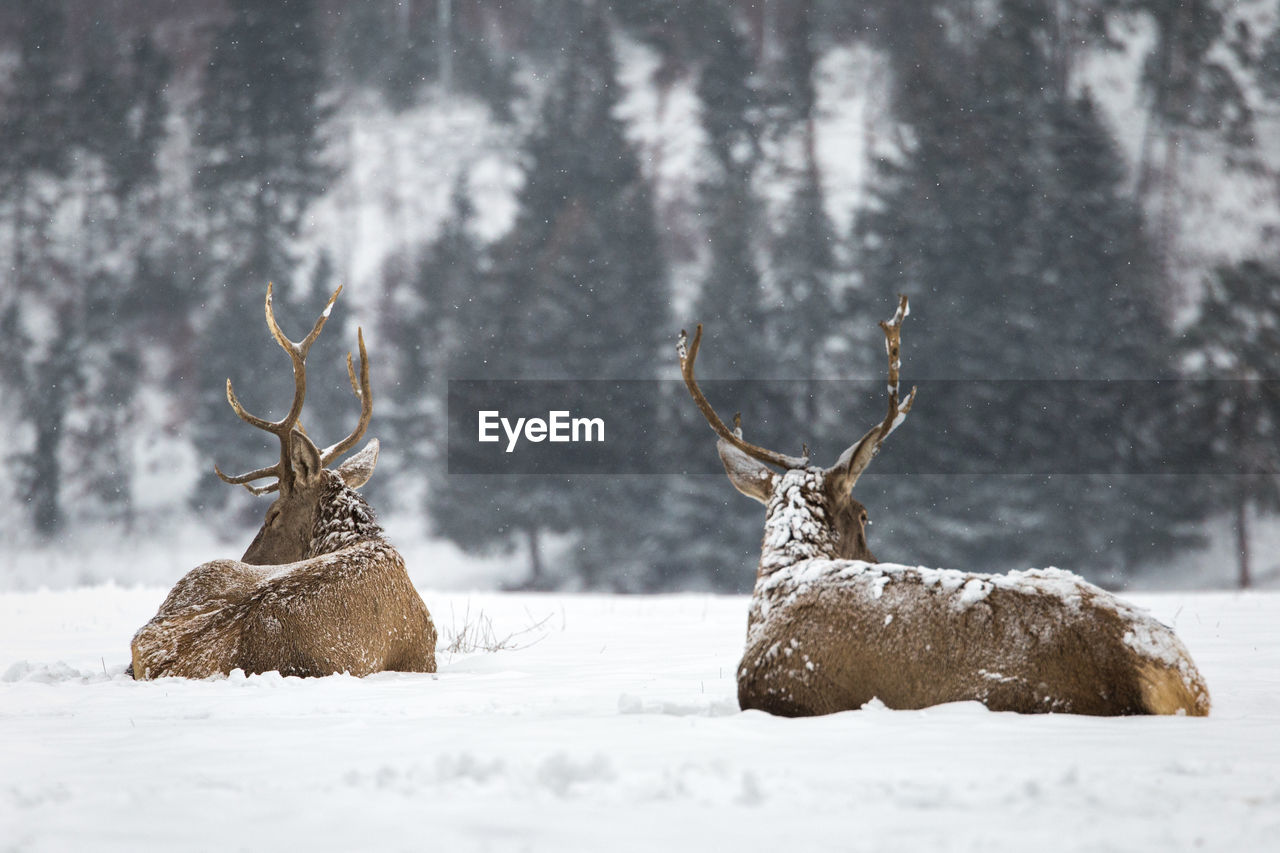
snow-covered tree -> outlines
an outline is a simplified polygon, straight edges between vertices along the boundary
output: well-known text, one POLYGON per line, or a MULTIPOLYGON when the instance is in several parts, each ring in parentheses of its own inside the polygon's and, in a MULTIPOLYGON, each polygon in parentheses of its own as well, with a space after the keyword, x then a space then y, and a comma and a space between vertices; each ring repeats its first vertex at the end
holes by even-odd
MULTIPOLYGON (((203 210, 201 292, 203 306, 197 346, 199 408, 196 413, 194 437, 203 454, 215 456, 225 466, 252 466, 261 451, 261 438, 242 428, 225 402, 225 380, 232 377, 248 410, 267 413, 290 399, 288 363, 260 320, 266 284, 273 281, 276 293, 288 299, 300 262, 296 241, 306 208, 327 188, 334 171, 322 161, 322 130, 330 111, 321 103, 325 83, 315 8, 307 3, 260 4, 251 0, 233 0, 227 24, 216 34, 201 91, 195 147, 195 185, 203 210)), ((201 482, 199 502, 221 504, 229 490, 209 473, 201 482)), ((293 312, 280 311, 283 323, 293 312)))
POLYGON ((68 169, 70 139, 57 131, 65 121, 69 85, 66 79, 65 24, 57 4, 24 3, 25 25, 19 36, 18 60, 0 122, 0 190, 4 195, 12 248, 0 305, 0 355, 7 386, 28 413, 27 423, 34 435, 28 448, 18 453, 20 467, 19 491, 31 509, 32 523, 45 536, 54 533, 63 521, 59 493, 62 475, 59 445, 73 387, 69 380, 76 368, 65 332, 69 310, 66 279, 54 276, 54 258, 49 255, 49 223, 57 198, 56 182, 68 169))
POLYGON ((139 379, 138 282, 148 216, 141 203, 157 176, 155 163, 166 107, 160 93, 168 77, 165 64, 145 37, 132 51, 118 51, 112 38, 89 47, 84 68, 77 73, 64 48, 65 25, 59 4, 30 4, 24 10, 20 54, 0 121, 0 190, 6 202, 12 239, 8 281, 0 298, 0 333, 6 391, 21 402, 10 410, 23 427, 14 458, 20 470, 20 490, 37 533, 50 537, 65 523, 67 493, 80 494, 81 516, 95 510, 116 521, 130 522, 129 406, 139 379))
POLYGON ((104 40, 90 49, 86 68, 70 99, 74 121, 74 164, 68 178, 70 202, 78 206, 78 249, 72 260, 81 312, 75 327, 82 378, 75 425, 65 436, 74 451, 73 465, 80 490, 110 520, 131 528, 134 521, 132 440, 136 434, 134 402, 142 378, 146 344, 140 339, 145 317, 138 309, 148 294, 145 261, 152 250, 158 217, 152 206, 159 178, 158 155, 164 139, 168 105, 163 94, 170 77, 170 65, 145 34, 122 51, 107 25, 104 40))
POLYGON ((912 431, 904 430, 898 446, 924 471, 957 471, 1003 447, 1019 448, 1042 475, 897 479, 885 499, 908 514, 895 538, 917 550, 900 558, 963 565, 1063 564, 1124 574, 1140 554, 1153 557, 1182 543, 1180 518, 1160 496, 1136 481, 1113 482, 1072 453, 1054 432, 1015 411, 1071 412, 1073 434, 1096 435, 1101 447, 1121 443, 1134 434, 1122 404, 1123 388, 1099 380, 1152 378, 1172 373, 1156 294, 1143 271, 1149 268, 1141 218, 1122 190, 1124 169, 1088 95, 1074 96, 1047 54, 1052 15, 1035 4, 999 3, 994 21, 975 46, 952 40, 940 26, 922 59, 918 44, 894 57, 897 114, 909 128, 909 143, 896 161, 883 165, 878 204, 864 217, 862 241, 870 292, 884 297, 899 289, 913 295, 913 326, 903 348, 910 375, 966 382, 933 388, 937 414, 953 399, 946 419, 931 419, 929 386, 924 387, 912 431), (1006 413, 996 419, 967 417, 961 409, 1006 413))
POLYGON ((1252 258, 1232 266, 1221 266, 1206 284, 1198 318, 1186 331, 1181 344, 1190 376, 1209 381, 1192 383, 1196 405, 1190 408, 1202 417, 1186 427, 1203 438, 1198 446, 1213 468, 1228 473, 1215 479, 1219 486, 1208 494, 1213 504, 1231 512, 1235 518, 1239 587, 1249 587, 1253 580, 1249 513, 1280 513, 1280 386, 1275 379, 1280 373, 1280 270, 1252 258))
MULTIPOLYGON (((499 288, 501 299, 487 300, 488 285, 477 292, 481 302, 460 324, 470 345, 472 377, 563 379, 653 379, 667 318, 667 281, 654 222, 650 191, 616 113, 619 89, 606 12, 595 6, 581 7, 565 21, 565 37, 573 41, 542 105, 540 119, 524 143, 525 183, 518 197, 519 213, 511 231, 493 250, 492 282, 499 288)), ((530 552, 531 583, 543 584, 540 536, 547 532, 571 532, 584 539, 575 573, 588 584, 608 583, 642 558, 637 542, 645 533, 634 524, 636 507, 649 504, 644 483, 627 487, 608 477, 574 479, 495 476, 485 480, 481 497, 468 478, 448 478, 432 499, 456 505, 452 489, 463 488, 473 501, 457 532, 450 522, 457 514, 436 513, 442 533, 476 546, 480 536, 501 545, 517 541, 530 552), (476 518, 487 519, 483 531, 474 531, 476 518), (614 515, 632 523, 608 523, 614 515)))

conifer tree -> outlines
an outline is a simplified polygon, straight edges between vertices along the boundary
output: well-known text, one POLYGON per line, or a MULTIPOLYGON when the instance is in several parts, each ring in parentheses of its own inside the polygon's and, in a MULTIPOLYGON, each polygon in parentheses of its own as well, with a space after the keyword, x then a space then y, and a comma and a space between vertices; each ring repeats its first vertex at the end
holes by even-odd
POLYGON ((1239 587, 1248 588, 1255 578, 1251 553, 1250 513, 1280 513, 1280 449, 1275 438, 1280 429, 1280 347, 1280 272, 1256 259, 1218 268, 1207 283, 1197 320, 1187 329, 1181 345, 1192 376, 1213 381, 1192 384, 1198 395, 1192 410, 1204 416, 1199 422, 1189 425, 1198 435, 1212 437, 1200 446, 1214 469, 1229 472, 1216 478, 1216 487, 1208 493, 1213 506, 1228 510, 1235 518, 1239 587))
MULTIPOLYGON (((492 282, 503 298, 497 306, 483 299, 486 310, 461 332, 483 355, 475 364, 473 378, 596 379, 647 379, 656 376, 659 344, 666 332, 666 283, 648 185, 615 113, 620 91, 606 14, 600 6, 574 7, 567 12, 565 33, 574 43, 543 102, 540 120, 524 144, 526 179, 518 198, 519 212, 511 232, 493 250, 492 282)), ((649 481, 626 484, 611 476, 574 479, 493 476, 482 481, 489 504, 469 510, 490 520, 484 534, 498 548, 516 543, 530 554, 531 584, 545 584, 540 541, 546 532, 572 532, 580 541, 573 571, 587 585, 612 583, 641 559, 645 532, 633 525, 637 505, 650 506, 649 481), (609 518, 626 518, 633 523, 610 523, 609 518)), ((435 491, 444 502, 460 481, 435 491)), ((438 511, 435 519, 450 536, 448 516, 438 511)))
POLYGON ((144 321, 143 264, 156 221, 146 202, 158 181, 157 155, 164 140, 168 107, 163 93, 170 74, 169 63, 147 36, 139 37, 129 50, 119 51, 106 23, 102 40, 90 49, 86 68, 69 101, 74 123, 75 166, 68 178, 68 195, 80 201, 79 255, 73 259, 79 303, 73 334, 80 339, 77 358, 82 393, 78 397, 80 427, 65 434, 75 454, 75 469, 81 492, 91 496, 98 512, 130 529, 133 524, 132 406, 141 380, 144 349, 139 333, 144 321))
POLYGON ((707 222, 707 265, 695 309, 697 320, 740 346, 707 353, 704 372, 709 379, 723 373, 734 378, 763 376, 770 362, 765 348, 760 271, 758 265, 759 225, 752 181, 759 150, 759 104, 754 79, 754 68, 741 35, 737 32, 728 3, 710 2, 706 10, 707 54, 696 86, 710 159, 702 191, 707 222))
MULTIPOLYGON (((388 282, 388 294, 383 310, 383 332, 389 348, 394 354, 395 384, 390 394, 390 414, 385 420, 415 478, 434 472, 444 447, 448 426, 446 419, 448 378, 469 376, 471 356, 484 357, 483 346, 476 346, 471 336, 473 326, 487 313, 501 308, 484 279, 485 249, 473 235, 474 209, 465 180, 460 180, 453 190, 450 213, 437 237, 423 252, 415 269, 388 282)), ((398 274, 401 263, 397 258, 394 269, 398 274)))
MULTIPOLYGON (((716 0, 701 8, 705 48, 696 88, 707 145, 707 162, 700 192, 706 223, 706 253, 699 291, 688 323, 704 323, 706 344, 699 362, 700 379, 756 380, 775 375, 776 357, 770 350, 760 263, 768 256, 753 183, 760 152, 762 105, 754 63, 735 24, 732 5, 716 0)), ((759 539, 759 519, 739 506, 739 498, 720 475, 679 475, 670 478, 662 504, 664 518, 660 542, 651 569, 653 586, 696 584, 720 590, 741 590, 748 587, 759 539)), ((704 470, 715 457, 715 441, 687 394, 679 388, 670 402, 670 432, 680 439, 673 452, 693 470, 704 470)), ((758 441, 767 441, 771 410, 749 384, 740 386, 752 399, 724 400, 721 405, 743 407, 746 431, 758 441)), ((669 342, 664 357, 674 359, 674 349, 669 342)))
POLYGON ((32 524, 43 535, 52 535, 63 522, 59 494, 62 472, 58 448, 73 386, 68 380, 74 369, 74 355, 68 352, 63 328, 66 323, 66 282, 52 275, 46 233, 52 210, 52 188, 68 167, 69 139, 61 130, 65 122, 68 85, 66 77, 65 25, 59 4, 26 2, 22 9, 25 24, 19 37, 18 60, 0 118, 0 191, 6 204, 12 252, 0 298, 0 359, 5 383, 22 403, 26 423, 34 434, 29 448, 17 454, 19 493, 30 507, 32 524))
POLYGON ((67 65, 59 4, 31 4, 25 11, 21 56, 1 122, 3 185, 13 228, 12 280, 0 303, 5 369, 1 378, 22 404, 13 408, 32 440, 14 455, 21 469, 21 490, 37 533, 50 537, 66 522, 64 495, 70 487, 92 499, 80 502, 81 510, 106 510, 113 520, 129 521, 131 492, 126 409, 138 381, 138 341, 133 332, 138 305, 135 284, 143 225, 136 199, 155 174, 154 164, 165 107, 159 93, 166 75, 163 60, 116 52, 110 36, 90 46, 80 74, 67 65), (76 240, 60 240, 48 227, 54 220, 76 223, 76 240))
MULTIPOLYGON (((399 342, 393 428, 412 477, 426 479, 423 507, 436 532, 452 540, 465 551, 478 554, 507 553, 529 545, 529 534, 510 528, 503 505, 519 487, 518 478, 463 474, 465 460, 448 458, 449 381, 505 375, 505 366, 491 374, 495 357, 503 357, 501 342, 494 339, 495 329, 508 326, 502 315, 505 302, 501 287, 488 269, 487 251, 472 234, 474 211, 465 180, 454 186, 450 214, 436 240, 424 252, 407 288, 393 294, 388 306, 397 318, 388 322, 388 331, 399 342)), ((531 561, 541 557, 541 548, 530 548, 531 561)), ((536 565, 530 574, 541 575, 536 565)))
MULTIPOLYGON (((823 370, 819 360, 832 334, 835 315, 836 237, 825 207, 822 177, 816 149, 814 65, 815 61, 812 2, 800 2, 783 30, 785 50, 779 64, 780 91, 786 96, 778 113, 784 119, 781 130, 791 144, 782 148, 789 153, 788 171, 792 173, 790 198, 782 212, 780 226, 772 247, 769 270, 772 284, 766 319, 770 350, 776 365, 772 375, 796 380, 794 417, 813 424, 818 416, 813 382, 823 370)), ((821 436, 811 432, 805 439, 815 443, 821 436)))
POLYGON ((974 382, 936 386, 935 407, 949 394, 968 397, 956 406, 1003 413, 995 422, 956 411, 953 421, 933 421, 928 415, 930 386, 923 387, 913 432, 904 431, 898 448, 926 470, 964 470, 968 459, 988 457, 992 447, 1016 447, 1058 475, 878 479, 889 494, 874 499, 907 509, 890 537, 926 552, 889 557, 990 568, 1077 562, 1070 567, 1124 574, 1138 555, 1153 556, 1182 542, 1179 513, 1132 479, 1120 484, 1089 473, 1088 463, 1064 452, 1052 431, 1030 428, 1017 411, 1056 411, 1077 418, 1071 429, 1114 443, 1134 434, 1116 398, 1121 389, 1096 380, 1168 376, 1167 343, 1149 284, 1141 274, 1147 255, 1139 216, 1122 194, 1122 164, 1088 97, 1072 98, 1046 54, 1052 12, 1033 4, 1001 3, 994 23, 971 52, 936 32, 924 62, 915 48, 895 56, 898 114, 910 127, 914 143, 898 162, 884 165, 879 208, 863 218, 863 247, 872 294, 912 293, 914 332, 903 348, 910 375, 974 382), (1055 380, 1090 380, 1088 391, 1055 380), (991 383, 990 379, 1035 380, 1021 383, 991 383))
MULTIPOLYGON (((321 103, 324 79, 314 6, 303 2, 261 4, 248 0, 230 2, 230 20, 215 38, 198 105, 195 185, 204 209, 202 295, 206 307, 198 344, 198 404, 194 439, 204 454, 216 457, 225 466, 252 465, 262 451, 262 440, 240 425, 225 402, 225 381, 232 377, 247 408, 268 417, 288 399, 292 385, 287 360, 258 321, 267 282, 273 282, 278 298, 288 298, 299 261, 295 240, 308 205, 323 192, 334 173, 323 161, 321 132, 329 112, 321 103)), ((230 491, 210 474, 202 479, 198 502, 220 505, 230 491)))
MULTIPOLYGON (((800 451, 802 442, 838 455, 837 441, 850 441, 845 424, 839 435, 827 435, 828 418, 819 418, 832 401, 819 398, 816 386, 833 319, 834 233, 825 211, 814 141, 813 51, 809 3, 798 4, 784 29, 784 53, 775 74, 768 128, 761 127, 763 95, 756 93, 755 74, 736 32, 730 27, 708 59, 699 89, 704 99, 724 98, 723 104, 708 103, 704 123, 714 161, 703 195, 711 207, 708 239, 711 261, 694 318, 706 323, 708 339, 700 360, 710 365, 702 373, 747 381, 736 386, 739 399, 722 398, 721 405, 743 409, 743 426, 753 441, 800 451), (771 149, 782 153, 776 165, 790 194, 773 235, 758 218, 752 180, 759 157, 738 158, 757 149, 757 139, 766 131, 773 137, 771 149)), ((687 572, 677 583, 701 583, 724 591, 748 588, 758 556, 759 518, 719 475, 675 478, 668 501, 671 539, 657 568, 660 584, 687 572)), ((678 391, 673 401, 679 433, 701 470, 715 457, 714 439, 685 393, 678 391)), ((728 24, 727 9, 720 8, 722 26, 728 24)))

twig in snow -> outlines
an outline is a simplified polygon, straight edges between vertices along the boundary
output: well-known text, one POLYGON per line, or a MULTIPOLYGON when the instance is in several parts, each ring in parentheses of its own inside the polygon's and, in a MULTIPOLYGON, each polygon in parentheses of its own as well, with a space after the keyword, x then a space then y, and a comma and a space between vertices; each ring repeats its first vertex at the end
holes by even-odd
POLYGON ((538 621, 533 621, 525 628, 500 636, 494 629, 492 619, 481 610, 472 619, 469 602, 459 628, 451 606, 451 625, 441 651, 450 655, 472 653, 478 651, 491 652, 526 649, 545 639, 545 632, 535 638, 527 639, 528 635, 538 631, 550 620, 553 614, 549 614, 538 621))

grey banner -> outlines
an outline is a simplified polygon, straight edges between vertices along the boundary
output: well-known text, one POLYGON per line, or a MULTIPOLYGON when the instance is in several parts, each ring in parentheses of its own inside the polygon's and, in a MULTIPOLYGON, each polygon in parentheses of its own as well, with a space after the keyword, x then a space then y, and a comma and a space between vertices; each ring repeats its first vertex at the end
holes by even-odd
MULTIPOLYGON (((1280 435, 1270 442, 1260 438, 1270 417, 1280 413, 1280 381, 1022 380, 964 381, 921 381, 914 410, 888 441, 873 467, 876 474, 1268 474, 1280 473, 1280 435)), ((451 380, 448 393, 448 473, 544 475, 720 473, 714 436, 680 381, 451 380)), ((746 440, 795 456, 808 444, 814 465, 827 465, 885 414, 886 392, 884 381, 787 380, 699 381, 726 424, 741 410, 746 440)))

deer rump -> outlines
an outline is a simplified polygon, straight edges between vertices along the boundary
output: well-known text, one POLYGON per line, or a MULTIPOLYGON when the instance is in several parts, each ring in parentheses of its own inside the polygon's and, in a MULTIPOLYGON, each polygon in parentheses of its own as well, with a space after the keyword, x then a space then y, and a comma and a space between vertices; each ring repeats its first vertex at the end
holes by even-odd
POLYGON ((276 566, 259 566, 232 560, 211 561, 192 570, 175 585, 151 621, 139 630, 132 641, 132 670, 139 679, 172 676, 203 678, 242 670, 247 674, 277 670, 283 675, 315 677, 339 673, 361 676, 385 670, 433 672, 436 631, 426 609, 408 577, 400 555, 386 543, 365 541, 317 558, 276 566))
POLYGON ((1053 569, 986 575, 854 561, 812 560, 791 565, 759 580, 752 601, 746 650, 738 670, 739 706, 782 716, 811 716, 856 709, 875 699, 894 709, 917 709, 946 702, 976 700, 994 711, 1098 715, 1175 714, 1206 716, 1209 711, 1209 693, 1187 650, 1170 629, 1142 611, 1069 572, 1053 569))

